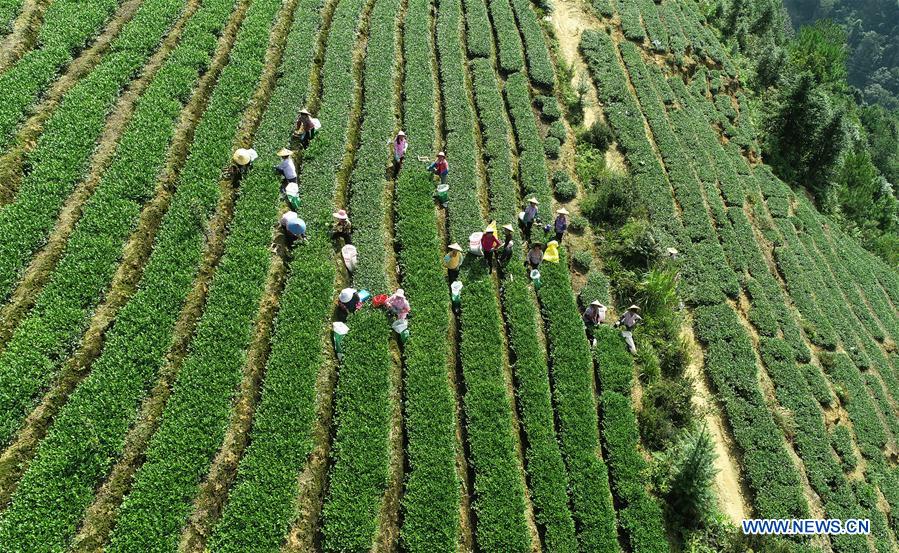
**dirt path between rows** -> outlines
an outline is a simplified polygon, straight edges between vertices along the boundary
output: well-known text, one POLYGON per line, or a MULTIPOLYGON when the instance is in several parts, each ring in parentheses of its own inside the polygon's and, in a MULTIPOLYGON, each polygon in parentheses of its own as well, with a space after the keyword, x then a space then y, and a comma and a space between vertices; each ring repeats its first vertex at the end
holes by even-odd
POLYGON ((703 353, 694 336, 691 323, 683 326, 683 335, 690 345, 692 355, 690 364, 687 368, 685 374, 693 379, 694 385, 693 403, 701 417, 705 420, 709 433, 713 439, 716 456, 715 465, 717 472, 715 479, 715 490, 720 510, 735 524, 748 517, 751 512, 747 502, 739 466, 732 452, 735 446, 725 425, 725 421, 710 389, 703 368, 703 353))
POLYGON ((589 29, 600 29, 604 25, 597 18, 587 13, 577 0, 556 0, 553 4, 553 11, 551 17, 552 26, 559 44, 559 49, 565 60, 573 69, 572 87, 577 88, 579 81, 583 78, 588 85, 586 94, 587 100, 584 110, 584 126, 589 127, 595 121, 602 118, 597 93, 592 83, 588 78, 587 68, 579 55, 578 49, 583 31, 589 29))

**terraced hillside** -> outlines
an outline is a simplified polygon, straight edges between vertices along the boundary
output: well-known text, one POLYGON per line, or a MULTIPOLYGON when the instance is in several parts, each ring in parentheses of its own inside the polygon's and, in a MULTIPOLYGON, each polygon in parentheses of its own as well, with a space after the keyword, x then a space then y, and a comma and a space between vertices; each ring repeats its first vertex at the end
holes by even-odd
POLYGON ((896 552, 899 543, 899 274, 868 253, 763 165, 736 69, 692 0, 558 0, 541 7, 524 0, 0 0, 0 322, 0 551, 669 551, 702 544, 714 552, 725 535, 745 551, 733 525, 747 518, 870 518, 869 536, 836 535, 783 541, 779 550, 896 552), (562 206, 573 213, 556 262, 543 261, 538 282, 526 270, 526 241, 517 227, 509 263, 493 272, 471 254, 461 266, 462 296, 454 308, 441 256, 492 222, 513 223, 529 198, 538 199, 543 224, 562 206), (686 437, 698 428, 713 441, 712 520, 687 533, 663 475, 686 437), (402 286, 411 304, 410 339, 402 344, 387 314, 369 305, 352 315, 339 359, 331 338, 337 292, 347 286, 388 294, 402 286), (289 245, 277 221, 287 209, 273 166, 281 147, 293 147, 308 240, 289 245), (586 333, 581 312, 595 299, 610 307, 609 324, 634 301, 643 305, 646 323, 634 332, 640 353, 633 357, 610 324, 586 333), (599 224, 596 199, 614 182, 626 182, 640 206, 625 224, 599 224), (349 274, 329 230, 335 209, 348 210, 360 265, 349 274), (425 162, 447 151, 449 200, 441 206, 425 162), (324 124, 305 150, 292 132, 303 106, 324 124), (408 134, 410 149, 401 170, 392 171, 389 142, 400 128, 408 134), (230 170, 232 150, 252 146, 261 156, 242 176, 230 170), (649 283, 657 274, 672 274, 671 296, 659 305, 649 283), (594 123, 611 127, 610 145, 599 151, 587 146, 594 123), (633 283, 622 277, 628 250, 646 258, 633 283), (652 419, 677 398, 684 421, 652 419), (627 231, 644 228, 639 248, 627 231))

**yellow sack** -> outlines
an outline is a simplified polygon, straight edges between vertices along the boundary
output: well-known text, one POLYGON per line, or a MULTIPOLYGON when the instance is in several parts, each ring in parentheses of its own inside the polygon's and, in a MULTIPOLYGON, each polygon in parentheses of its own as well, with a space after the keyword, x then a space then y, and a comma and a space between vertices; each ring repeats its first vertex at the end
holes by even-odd
POLYGON ((558 242, 554 240, 548 243, 543 257, 543 261, 554 263, 559 263, 559 255, 558 242))

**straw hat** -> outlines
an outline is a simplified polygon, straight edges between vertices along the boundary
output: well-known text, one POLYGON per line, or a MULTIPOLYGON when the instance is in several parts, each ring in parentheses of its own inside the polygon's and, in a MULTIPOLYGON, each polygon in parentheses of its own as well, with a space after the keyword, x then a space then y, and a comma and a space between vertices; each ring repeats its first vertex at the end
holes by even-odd
POLYGON ((640 307, 635 304, 633 304, 628 307, 628 310, 632 310, 639 311, 640 309, 640 307))
POLYGON ((530 197, 532 198, 528 199, 528 202, 535 205, 539 205, 539 204, 538 200, 534 197, 530 197))
POLYGON ((670 247, 666 249, 666 251, 669 255, 674 256, 678 255, 679 253, 677 249, 672 247, 670 247))
POLYGON ((406 133, 402 130, 401 130, 397 132, 397 136, 406 136, 406 133))
POLYGON ((348 218, 347 213, 345 210, 341 209, 336 212, 332 214, 334 218, 341 220, 345 220, 348 218))
POLYGON ((495 221, 492 221, 486 228, 484 232, 487 233, 495 233, 496 231, 496 225, 495 221))
POLYGON ((569 213, 569 212, 566 208, 562 207, 557 210, 556 213, 566 215, 570 214, 569 213))
POLYGON ((438 151, 437 157, 446 157, 446 155, 444 151, 440 151, 439 153, 438 151))
POLYGON ((311 115, 311 113, 305 108, 304 108, 300 110, 300 114, 307 115, 311 115))
POLYGON ((405 297, 404 290, 400 288, 396 290, 395 295, 401 297, 405 297))
POLYGON ((349 302, 352 298, 356 291, 352 288, 344 288, 340 293, 338 297, 339 301, 344 303, 349 302))
POLYGON ((514 228, 512 224, 504 224, 502 228, 511 232, 514 232, 514 228))
POLYGON ((249 150, 239 148, 233 153, 232 159, 237 165, 241 166, 245 166, 251 162, 251 156, 249 150))
POLYGON ((594 300, 591 304, 591 305, 598 306, 602 306, 602 303, 598 300, 594 300))
POLYGON ((447 247, 451 250, 453 250, 461 252, 463 251, 462 247, 457 243, 454 243, 450 245, 447 247))
POLYGON ((277 152, 277 155, 281 157, 291 156, 294 152, 292 151, 287 148, 283 148, 277 152))

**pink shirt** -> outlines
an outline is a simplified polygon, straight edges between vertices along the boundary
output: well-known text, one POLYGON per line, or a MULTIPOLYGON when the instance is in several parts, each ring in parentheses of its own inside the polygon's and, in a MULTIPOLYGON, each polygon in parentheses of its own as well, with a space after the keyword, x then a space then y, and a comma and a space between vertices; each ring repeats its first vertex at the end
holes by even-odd
POLYGON ((396 157, 401 157, 405 154, 408 144, 404 138, 403 140, 394 140, 394 149, 396 157))

